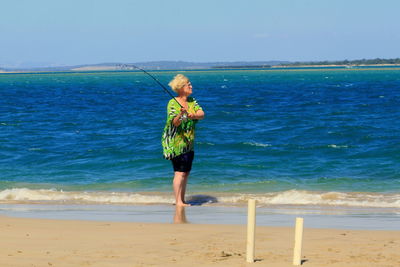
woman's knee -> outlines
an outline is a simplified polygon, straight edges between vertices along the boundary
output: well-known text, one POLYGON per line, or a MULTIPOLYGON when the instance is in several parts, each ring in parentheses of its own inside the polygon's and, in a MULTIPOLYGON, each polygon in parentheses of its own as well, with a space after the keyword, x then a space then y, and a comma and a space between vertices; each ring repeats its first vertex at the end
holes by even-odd
POLYGON ((185 175, 185 173, 183 172, 175 172, 174 175, 174 179, 184 179, 185 175))
POLYGON ((182 179, 183 180, 187 179, 190 173, 191 172, 175 172, 174 174, 174 178, 178 179, 182 179))

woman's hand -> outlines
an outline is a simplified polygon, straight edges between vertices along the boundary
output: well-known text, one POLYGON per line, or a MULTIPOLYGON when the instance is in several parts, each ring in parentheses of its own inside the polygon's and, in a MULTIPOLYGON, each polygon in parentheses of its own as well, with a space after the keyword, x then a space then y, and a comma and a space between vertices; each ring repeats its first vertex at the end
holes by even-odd
POLYGON ((181 107, 180 111, 180 115, 182 116, 186 113, 188 113, 185 107, 181 107))
POLYGON ((195 113, 190 113, 188 114, 188 118, 194 120, 200 120, 204 118, 204 114, 203 110, 199 109, 201 110, 199 110, 195 113))
POLYGON ((190 119, 194 120, 198 118, 197 117, 195 113, 188 113, 187 117, 190 119))
POLYGON ((188 114, 187 110, 183 107, 181 107, 180 112, 173 120, 173 124, 177 127, 181 124, 182 118, 183 116, 184 118, 185 114, 188 114))

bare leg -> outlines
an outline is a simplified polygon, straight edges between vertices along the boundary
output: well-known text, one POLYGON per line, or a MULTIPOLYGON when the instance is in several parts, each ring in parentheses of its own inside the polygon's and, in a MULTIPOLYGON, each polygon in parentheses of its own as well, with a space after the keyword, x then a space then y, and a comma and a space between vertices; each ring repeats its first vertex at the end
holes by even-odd
POLYGON ((186 187, 188 175, 190 173, 180 172, 175 172, 174 175, 173 184, 173 188, 176 202, 175 200, 175 202, 177 206, 189 206, 189 204, 186 204, 184 200, 185 196, 186 187))
POLYGON ((187 204, 185 200, 186 188, 188 180, 188 179, 190 172, 185 172, 184 175, 182 190, 181 194, 181 198, 184 203, 187 204))

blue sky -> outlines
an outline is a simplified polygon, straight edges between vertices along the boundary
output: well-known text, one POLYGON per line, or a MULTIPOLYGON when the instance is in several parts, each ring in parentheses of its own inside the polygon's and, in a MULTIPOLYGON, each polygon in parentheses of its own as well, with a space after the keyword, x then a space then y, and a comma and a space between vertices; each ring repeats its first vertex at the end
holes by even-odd
POLYGON ((28 0, 1 1, 0 16, 0 66, 39 66, 89 64, 108 62, 131 62, 169 60, 177 60, 201 62, 220 61, 237 61, 282 60, 299 61, 322 60, 335 60, 369 58, 392 58, 399 57, 400 37, 400 1, 394 0, 265 0, 201 0, 196 1, 184 0, 28 0))

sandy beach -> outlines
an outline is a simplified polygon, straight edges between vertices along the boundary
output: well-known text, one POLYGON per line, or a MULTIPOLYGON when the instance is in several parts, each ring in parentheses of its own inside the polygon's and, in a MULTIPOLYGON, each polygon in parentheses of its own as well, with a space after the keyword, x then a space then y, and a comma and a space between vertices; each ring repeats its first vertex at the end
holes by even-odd
MULTIPOLYGON (((176 223, 146 223, 35 219, 0 217, 0 237, 2 241, 0 247, 0 266, 117 266, 280 266, 292 266, 294 229, 290 227, 275 227, 257 226, 256 231, 255 263, 250 264, 245 262, 246 238, 246 225, 185 224, 185 217, 175 216, 176 223)), ((400 266, 400 231, 341 230, 337 229, 320 229, 304 228, 303 266, 381 266, 389 267, 400 266)))

